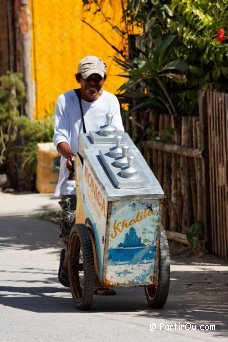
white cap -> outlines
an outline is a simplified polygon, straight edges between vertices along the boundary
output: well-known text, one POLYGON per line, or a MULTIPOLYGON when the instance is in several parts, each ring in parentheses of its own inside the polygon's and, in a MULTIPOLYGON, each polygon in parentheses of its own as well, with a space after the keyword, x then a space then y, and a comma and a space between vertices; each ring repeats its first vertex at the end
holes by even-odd
POLYGON ((78 73, 81 73, 83 79, 87 79, 91 74, 99 74, 103 79, 106 73, 106 64, 99 58, 95 56, 87 56, 81 60, 78 66, 78 73))

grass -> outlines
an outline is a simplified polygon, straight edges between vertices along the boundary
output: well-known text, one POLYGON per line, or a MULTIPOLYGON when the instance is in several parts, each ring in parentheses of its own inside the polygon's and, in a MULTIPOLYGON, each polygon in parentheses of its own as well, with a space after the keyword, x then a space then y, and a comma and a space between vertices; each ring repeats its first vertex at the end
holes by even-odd
POLYGON ((58 211, 44 212, 32 213, 28 214, 28 216, 34 219, 43 220, 57 224, 59 224, 61 220, 62 216, 62 211, 60 210, 58 211))

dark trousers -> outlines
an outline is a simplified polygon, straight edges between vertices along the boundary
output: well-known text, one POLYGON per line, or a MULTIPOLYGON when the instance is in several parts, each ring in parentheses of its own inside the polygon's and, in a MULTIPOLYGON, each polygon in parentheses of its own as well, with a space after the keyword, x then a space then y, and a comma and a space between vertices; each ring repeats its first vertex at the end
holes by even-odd
POLYGON ((60 226, 60 235, 59 235, 63 240, 63 241, 67 243, 69 238, 70 232, 72 227, 75 223, 76 211, 76 205, 77 201, 76 199, 76 195, 62 195, 60 200, 59 203, 63 211, 63 215, 62 220, 60 226))

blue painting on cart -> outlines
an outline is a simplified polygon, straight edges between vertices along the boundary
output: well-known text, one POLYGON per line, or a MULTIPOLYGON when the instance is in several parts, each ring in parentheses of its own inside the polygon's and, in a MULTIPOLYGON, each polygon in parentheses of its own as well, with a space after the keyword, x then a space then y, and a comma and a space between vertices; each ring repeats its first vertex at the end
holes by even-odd
POLYGON ((156 247, 158 220, 160 209, 160 204, 158 200, 142 201, 135 201, 133 202, 124 200, 113 204, 110 220, 109 241, 107 260, 106 278, 110 284, 121 286, 138 285, 146 285, 151 283, 151 278, 154 272, 154 267, 156 256, 156 247))
POLYGON ((123 242, 119 243, 117 248, 110 248, 108 258, 110 263, 112 261, 118 263, 125 263, 136 264, 140 262, 147 262, 153 260, 155 257, 155 246, 153 245, 148 246, 141 242, 141 238, 137 236, 136 228, 131 227, 128 233, 125 234, 123 242))

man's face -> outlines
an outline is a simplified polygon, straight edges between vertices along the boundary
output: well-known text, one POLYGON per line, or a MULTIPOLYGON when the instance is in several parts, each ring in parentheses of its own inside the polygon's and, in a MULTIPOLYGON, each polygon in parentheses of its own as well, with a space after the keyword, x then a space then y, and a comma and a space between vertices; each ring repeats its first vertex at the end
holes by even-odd
POLYGON ((78 80, 81 86, 81 98, 86 101, 91 102, 92 102, 98 99, 101 94, 102 90, 102 87, 104 83, 104 80, 100 75, 96 74, 91 74, 87 79, 83 79, 82 77, 78 80))

